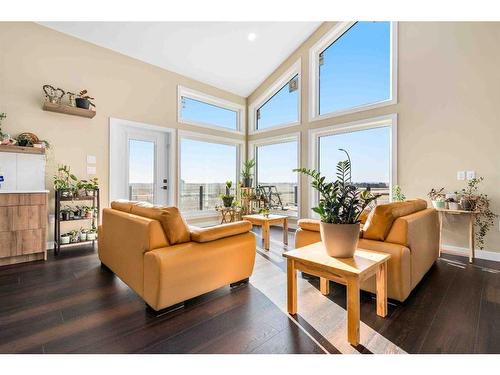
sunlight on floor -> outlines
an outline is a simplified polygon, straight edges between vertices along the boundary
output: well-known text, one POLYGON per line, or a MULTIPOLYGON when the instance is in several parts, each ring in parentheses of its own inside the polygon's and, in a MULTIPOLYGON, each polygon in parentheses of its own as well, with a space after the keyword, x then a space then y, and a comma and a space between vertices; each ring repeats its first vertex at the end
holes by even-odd
MULTIPOLYGON (((308 282, 298 276, 298 314, 337 349, 342 353, 360 353, 346 341, 347 311, 324 296, 308 282)), ((286 275, 276 266, 257 253, 254 272, 250 280, 251 284, 263 293, 286 314, 286 275)), ((360 344, 372 353, 381 354, 406 354, 406 352, 391 342, 367 325, 361 322, 360 327, 360 344)), ((374 303, 373 309, 377 308, 374 303)))

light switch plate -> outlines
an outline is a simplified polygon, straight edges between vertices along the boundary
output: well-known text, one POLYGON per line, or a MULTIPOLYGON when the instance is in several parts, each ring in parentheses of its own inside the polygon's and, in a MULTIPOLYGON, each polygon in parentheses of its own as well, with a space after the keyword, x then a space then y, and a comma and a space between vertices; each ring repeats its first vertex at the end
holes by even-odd
POLYGON ((465 171, 458 171, 457 174, 457 180, 465 180, 465 171))
POLYGON ((95 175, 96 173, 96 167, 94 166, 87 166, 87 174, 90 175, 95 175))
POLYGON ((96 164, 96 156, 92 155, 87 155, 87 164, 96 164))
POLYGON ((467 179, 467 180, 471 180, 475 178, 476 174, 475 175, 475 171, 467 171, 466 175, 467 179))

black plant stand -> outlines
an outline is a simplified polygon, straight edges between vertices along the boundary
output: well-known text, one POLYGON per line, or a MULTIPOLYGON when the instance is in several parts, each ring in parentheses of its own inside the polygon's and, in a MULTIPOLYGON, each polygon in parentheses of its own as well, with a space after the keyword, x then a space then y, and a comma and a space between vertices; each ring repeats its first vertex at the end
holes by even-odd
POLYGON ((88 192, 89 195, 73 196, 72 193, 65 190, 55 190, 55 214, 54 237, 54 254, 58 256, 62 247, 71 247, 90 244, 94 247, 96 240, 80 241, 67 244, 60 244, 61 226, 62 223, 79 221, 83 222, 90 222, 90 228, 95 228, 99 225, 100 209, 99 188, 88 192), (61 215, 61 205, 66 202, 92 202, 91 206, 93 210, 92 218, 82 218, 66 220, 62 220, 61 215))

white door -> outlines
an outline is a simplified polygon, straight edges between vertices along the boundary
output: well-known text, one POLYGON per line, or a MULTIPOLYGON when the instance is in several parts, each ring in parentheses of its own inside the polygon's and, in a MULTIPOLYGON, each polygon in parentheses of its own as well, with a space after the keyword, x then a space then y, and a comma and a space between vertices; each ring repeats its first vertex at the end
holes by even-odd
POLYGON ((170 181, 169 176, 169 155, 170 133, 162 130, 157 130, 150 126, 119 120, 113 120, 110 124, 110 201, 118 199, 124 199, 147 202, 162 205, 172 204, 169 200, 170 181))

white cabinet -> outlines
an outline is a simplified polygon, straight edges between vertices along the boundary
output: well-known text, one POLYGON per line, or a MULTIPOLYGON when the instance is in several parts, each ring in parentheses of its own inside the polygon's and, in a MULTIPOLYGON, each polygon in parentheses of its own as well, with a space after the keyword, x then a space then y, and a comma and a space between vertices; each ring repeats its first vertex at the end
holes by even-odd
POLYGON ((45 155, 4 152, 0 152, 0 172, 4 177, 4 182, 2 183, 1 190, 17 191, 30 191, 45 190, 45 155))

